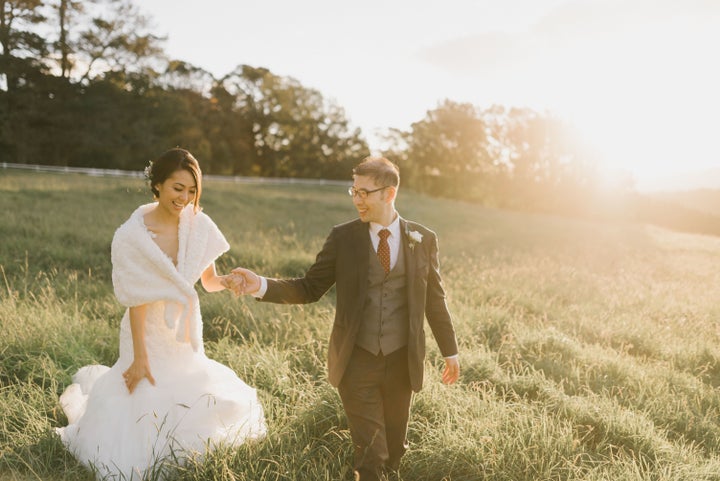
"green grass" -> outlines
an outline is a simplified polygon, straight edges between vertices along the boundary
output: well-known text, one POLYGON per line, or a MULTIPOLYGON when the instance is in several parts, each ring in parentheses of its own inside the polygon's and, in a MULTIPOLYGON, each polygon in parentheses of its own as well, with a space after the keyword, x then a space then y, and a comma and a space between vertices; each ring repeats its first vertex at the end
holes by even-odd
MULTIPOLYGON (((411 446, 400 467, 404 481, 671 480, 720 480, 720 244, 720 238, 677 233, 638 224, 603 223, 499 211, 402 192, 398 207, 403 215, 432 227, 440 236, 442 269, 461 347, 462 379, 452 388, 440 384, 441 358, 430 337, 425 388, 414 399, 409 434, 411 446)), ((2 171, 0 179, 0 480, 89 480, 93 478, 63 448, 52 429, 67 423, 57 401, 76 368, 94 362, 112 365, 117 355, 117 332, 122 309, 113 297, 110 279, 109 246, 114 231, 138 204, 150 200, 140 180, 2 171)), ((232 368, 258 391, 268 416, 269 436, 262 442, 224 450, 179 469, 172 480, 350 480, 351 445, 337 392, 325 380, 326 346, 333 315, 333 293, 311 306, 281 306, 201 292, 207 354, 232 368)), ((219 262, 221 272, 240 264, 267 275, 299 275, 311 262, 333 224, 354 218, 352 206, 342 187, 297 185, 281 186, 206 182, 203 203, 233 247, 219 262)))

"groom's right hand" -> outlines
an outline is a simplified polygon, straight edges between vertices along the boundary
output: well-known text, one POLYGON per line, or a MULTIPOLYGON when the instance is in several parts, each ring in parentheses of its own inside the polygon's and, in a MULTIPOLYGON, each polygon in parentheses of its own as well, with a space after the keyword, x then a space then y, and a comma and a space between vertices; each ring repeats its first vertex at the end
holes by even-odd
POLYGON ((261 281, 259 276, 252 271, 239 267, 232 270, 232 274, 242 277, 243 281, 242 294, 254 294, 260 289, 261 285, 261 281))

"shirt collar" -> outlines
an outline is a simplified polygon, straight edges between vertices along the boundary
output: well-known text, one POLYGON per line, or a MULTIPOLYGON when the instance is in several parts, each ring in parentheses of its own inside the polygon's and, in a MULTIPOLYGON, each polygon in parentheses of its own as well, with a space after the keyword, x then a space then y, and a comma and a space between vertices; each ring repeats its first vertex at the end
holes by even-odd
POLYGON ((390 232, 392 237, 399 238, 400 234, 400 216, 396 211, 395 218, 389 226, 385 227, 378 223, 370 222, 369 228, 372 233, 379 236, 379 231, 386 227, 390 232))

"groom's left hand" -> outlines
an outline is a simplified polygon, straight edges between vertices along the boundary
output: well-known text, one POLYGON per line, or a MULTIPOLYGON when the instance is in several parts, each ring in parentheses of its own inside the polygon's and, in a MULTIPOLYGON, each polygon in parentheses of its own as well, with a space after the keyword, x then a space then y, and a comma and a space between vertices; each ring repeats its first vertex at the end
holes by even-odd
POLYGON ((460 372, 460 367, 458 357, 453 357, 445 358, 445 368, 442 375, 442 379, 443 383, 449 385, 454 384, 458 380, 460 372))

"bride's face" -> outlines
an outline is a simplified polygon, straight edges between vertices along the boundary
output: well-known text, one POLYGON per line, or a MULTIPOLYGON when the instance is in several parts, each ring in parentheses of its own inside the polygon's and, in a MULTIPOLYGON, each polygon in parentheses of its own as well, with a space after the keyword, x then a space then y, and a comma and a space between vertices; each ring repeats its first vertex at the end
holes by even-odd
POLYGON ((159 193, 158 200, 160 207, 175 215, 179 215, 183 208, 195 200, 197 189, 195 181, 191 173, 186 170, 182 169, 176 171, 172 174, 163 182, 156 186, 159 193))

